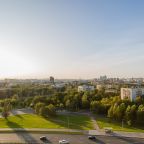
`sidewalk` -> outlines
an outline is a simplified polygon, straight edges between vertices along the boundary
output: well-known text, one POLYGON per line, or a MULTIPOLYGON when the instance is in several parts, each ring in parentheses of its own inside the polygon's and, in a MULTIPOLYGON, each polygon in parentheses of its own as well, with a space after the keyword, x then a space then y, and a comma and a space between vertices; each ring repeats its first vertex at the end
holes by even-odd
POLYGON ((114 131, 114 132, 110 134, 106 134, 103 130, 99 131, 95 130, 89 130, 89 135, 96 135, 109 136, 123 137, 139 138, 144 138, 144 133, 128 132, 114 131))
POLYGON ((99 131, 100 131, 100 129, 93 114, 90 114, 90 116, 94 126, 94 130, 95 129, 99 131))

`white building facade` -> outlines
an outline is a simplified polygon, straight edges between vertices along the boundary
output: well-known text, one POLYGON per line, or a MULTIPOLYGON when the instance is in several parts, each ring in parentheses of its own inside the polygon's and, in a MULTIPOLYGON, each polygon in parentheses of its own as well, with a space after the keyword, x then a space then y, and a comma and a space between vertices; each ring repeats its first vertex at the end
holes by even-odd
POLYGON ((121 88, 121 97, 122 101, 124 99, 129 99, 131 101, 135 101, 137 96, 141 96, 144 95, 144 88, 121 88))
POLYGON ((93 91, 95 89, 94 86, 82 85, 83 86, 78 86, 78 92, 89 91, 93 91))

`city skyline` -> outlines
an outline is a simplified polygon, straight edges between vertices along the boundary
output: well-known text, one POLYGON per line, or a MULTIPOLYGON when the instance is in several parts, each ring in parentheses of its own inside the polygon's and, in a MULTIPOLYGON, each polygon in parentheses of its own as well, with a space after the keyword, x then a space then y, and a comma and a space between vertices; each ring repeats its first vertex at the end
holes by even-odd
POLYGON ((0 2, 0 16, 1 20, 0 27, 0 78, 46 78, 52 75, 57 78, 89 79, 98 77, 101 75, 106 75, 109 77, 144 77, 144 69, 142 65, 144 62, 144 41, 143 37, 144 33, 144 11, 143 7, 144 3, 142 0, 137 1, 133 0, 122 0, 116 1, 112 0, 106 1, 90 0, 92 1, 84 0, 77 1, 77 0, 70 1, 62 0, 51 1, 43 0, 27 0, 23 1, 13 0, 15 1, 8 0, 0 2))

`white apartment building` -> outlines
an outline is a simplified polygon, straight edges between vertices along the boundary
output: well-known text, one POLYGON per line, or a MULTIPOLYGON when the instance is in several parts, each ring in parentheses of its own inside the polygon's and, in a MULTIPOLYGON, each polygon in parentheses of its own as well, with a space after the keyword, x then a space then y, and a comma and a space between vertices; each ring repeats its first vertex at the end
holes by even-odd
POLYGON ((95 89, 94 86, 82 85, 83 86, 78 86, 78 92, 89 91, 91 91, 95 89))
POLYGON ((121 98, 122 100, 126 98, 127 98, 131 101, 135 101, 135 100, 137 96, 141 96, 144 95, 144 88, 121 88, 121 98))

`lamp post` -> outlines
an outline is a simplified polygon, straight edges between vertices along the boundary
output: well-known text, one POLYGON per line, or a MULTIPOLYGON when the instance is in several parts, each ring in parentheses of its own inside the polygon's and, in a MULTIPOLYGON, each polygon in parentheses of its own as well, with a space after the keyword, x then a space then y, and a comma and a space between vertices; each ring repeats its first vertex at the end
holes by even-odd
POLYGON ((122 129, 124 125, 124 120, 122 118, 122 129))
POLYGON ((69 130, 69 117, 67 115, 67 118, 68 128, 69 130))

